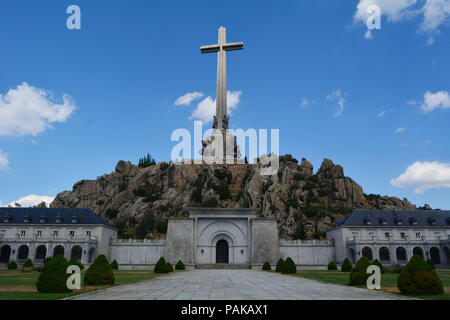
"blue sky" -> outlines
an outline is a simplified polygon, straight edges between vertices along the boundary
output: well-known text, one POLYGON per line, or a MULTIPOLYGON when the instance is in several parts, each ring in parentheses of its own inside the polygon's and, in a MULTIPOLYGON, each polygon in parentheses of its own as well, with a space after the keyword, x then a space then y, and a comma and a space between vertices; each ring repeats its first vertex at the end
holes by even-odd
POLYGON ((344 167, 345 173, 359 183, 366 192, 407 198, 415 204, 450 209, 450 143, 449 139, 450 101, 450 53, 449 0, 391 0, 247 1, 11 1, 5 0, 0 5, 0 204, 4 205, 30 195, 54 197, 58 192, 71 189, 74 183, 112 172, 119 159, 135 162, 149 151, 158 161, 168 161, 174 143, 169 140, 175 128, 194 128, 191 116, 200 104, 215 100, 216 80, 216 54, 200 55, 199 46, 217 43, 217 27, 226 26, 228 42, 244 41, 245 50, 228 53, 228 89, 236 98, 230 121, 233 128, 280 129, 280 154, 290 153, 298 159, 307 158, 317 170, 325 157, 344 167), (375 3, 381 7, 381 29, 367 32, 365 7, 375 3), (70 30, 66 28, 67 6, 75 4, 81 8, 81 30, 70 30), (179 97, 192 92, 204 94, 189 105, 173 105, 179 97))

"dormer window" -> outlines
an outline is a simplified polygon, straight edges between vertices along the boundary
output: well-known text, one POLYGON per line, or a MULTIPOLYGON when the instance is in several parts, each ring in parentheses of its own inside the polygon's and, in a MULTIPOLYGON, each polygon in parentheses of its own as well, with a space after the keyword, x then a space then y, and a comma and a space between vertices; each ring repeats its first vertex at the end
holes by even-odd
POLYGON ((40 223, 45 223, 47 221, 47 217, 43 216, 41 216, 40 219, 40 223))
POLYGON ((26 223, 30 223, 31 221, 31 217, 27 216, 24 217, 24 222, 26 223))
POLYGON ((57 216, 56 218, 56 222, 59 223, 60 223, 64 220, 63 219, 61 216, 57 216))
POLYGON ((412 217, 414 218, 410 218, 409 220, 411 225, 417 225, 417 223, 418 223, 416 218, 412 217))
POLYGON ((366 225, 371 225, 372 224, 372 220, 370 218, 366 218, 365 217, 364 222, 366 225))
POLYGON ((382 225, 386 225, 387 223, 386 218, 383 217, 379 219, 379 223, 382 225))
POLYGON ((436 218, 432 217, 431 217, 427 219, 429 224, 432 225, 436 225, 437 221, 436 218))
POLYGON ((79 221, 79 217, 75 216, 73 216, 72 219, 72 223, 78 223, 79 221))
POLYGON ((402 220, 400 218, 396 217, 395 219, 394 217, 394 221, 396 225, 402 225, 402 220))

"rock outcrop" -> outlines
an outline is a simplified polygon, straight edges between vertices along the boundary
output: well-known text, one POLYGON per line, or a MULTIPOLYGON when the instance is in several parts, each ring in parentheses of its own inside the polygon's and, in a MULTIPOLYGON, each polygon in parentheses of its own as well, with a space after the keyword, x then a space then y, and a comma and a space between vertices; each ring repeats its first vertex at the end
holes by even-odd
POLYGON ((120 233, 153 237, 165 232, 164 226, 168 218, 186 215, 186 208, 193 206, 218 207, 248 207, 257 208, 260 216, 277 218, 281 238, 295 238, 299 230, 308 224, 309 236, 322 237, 324 232, 337 217, 341 218, 356 208, 401 209, 413 209, 417 208, 406 199, 401 200, 394 197, 364 194, 361 186, 345 175, 342 167, 334 164, 331 160, 325 159, 315 175, 311 163, 304 159, 300 163, 290 155, 280 156, 278 174, 271 176, 260 175, 261 169, 260 164, 208 165, 185 165, 162 162, 143 167, 135 166, 131 162, 119 161, 114 172, 102 176, 95 180, 83 180, 76 183, 71 191, 64 191, 57 195, 50 207, 67 207, 88 208, 100 215, 109 217, 120 228, 120 233))

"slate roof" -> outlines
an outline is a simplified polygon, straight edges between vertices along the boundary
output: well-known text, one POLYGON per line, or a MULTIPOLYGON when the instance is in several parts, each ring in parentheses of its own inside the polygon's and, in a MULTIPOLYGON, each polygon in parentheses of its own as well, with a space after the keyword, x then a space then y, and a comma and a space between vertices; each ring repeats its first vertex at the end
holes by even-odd
POLYGON ((89 209, 71 208, 0 208, 0 225, 17 224, 70 224, 74 225, 78 224, 91 225, 103 225, 110 226, 107 218, 101 218, 89 209), (42 222, 41 217, 45 218, 45 222, 42 222), (77 217, 76 221, 72 220, 77 217), (8 222, 4 221, 8 219, 8 222))
POLYGON ((354 211, 343 220, 339 222, 333 227, 330 230, 341 227, 377 227, 375 226, 388 227, 411 226, 417 227, 434 226, 445 226, 450 227, 450 211, 436 210, 369 210, 359 209, 354 211))

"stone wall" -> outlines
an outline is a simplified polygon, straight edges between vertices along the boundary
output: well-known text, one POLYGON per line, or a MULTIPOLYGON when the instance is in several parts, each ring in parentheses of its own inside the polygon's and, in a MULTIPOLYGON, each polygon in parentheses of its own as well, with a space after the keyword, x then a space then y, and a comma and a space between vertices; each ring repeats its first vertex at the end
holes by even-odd
POLYGON ((251 230, 252 234, 251 249, 251 262, 252 266, 258 266, 263 264, 267 261, 272 264, 276 264, 279 257, 279 245, 277 225, 277 221, 274 219, 252 219, 252 226, 251 230))
POLYGON ((193 257, 194 251, 194 220, 189 218, 185 219, 169 219, 168 224, 165 252, 165 259, 169 262, 174 265, 180 260, 186 265, 193 265, 194 261, 193 257))
POLYGON ((154 240, 150 240, 146 239, 142 240, 130 239, 125 240, 115 240, 111 241, 110 250, 110 261, 116 260, 118 262, 120 269, 152 269, 161 256, 165 255, 166 239, 154 240))
POLYGON ((279 245, 280 257, 284 259, 291 257, 298 267, 303 267, 303 269, 320 267, 318 268, 326 267, 331 260, 333 260, 334 252, 334 246, 332 241, 304 240, 285 240, 281 239, 279 245))

